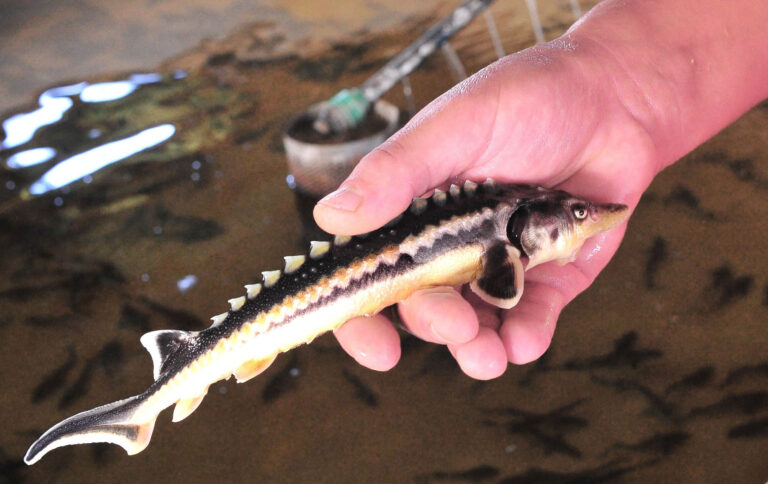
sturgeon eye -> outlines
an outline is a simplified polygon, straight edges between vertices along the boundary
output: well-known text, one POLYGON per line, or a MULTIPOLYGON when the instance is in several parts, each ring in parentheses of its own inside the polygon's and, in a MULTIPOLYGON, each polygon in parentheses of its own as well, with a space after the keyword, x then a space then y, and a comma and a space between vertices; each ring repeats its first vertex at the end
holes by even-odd
POLYGON ((586 218, 588 213, 586 207, 583 205, 579 204, 572 206, 572 211, 577 220, 582 220, 586 218))

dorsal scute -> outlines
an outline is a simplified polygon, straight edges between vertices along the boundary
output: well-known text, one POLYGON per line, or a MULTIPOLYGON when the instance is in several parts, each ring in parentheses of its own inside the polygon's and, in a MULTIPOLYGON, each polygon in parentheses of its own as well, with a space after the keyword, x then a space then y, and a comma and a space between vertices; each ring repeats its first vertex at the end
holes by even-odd
POLYGON ((256 297, 260 292, 262 288, 262 284, 258 283, 254 284, 249 284, 244 286, 247 292, 247 294, 246 295, 248 299, 252 299, 256 297))
POLYGON ((476 191, 478 186, 477 183, 476 183, 471 180, 466 180, 464 184, 464 192, 469 196, 470 196, 474 195, 476 191))
POLYGON ((496 182, 493 178, 488 178, 483 182, 482 186, 486 193, 492 194, 496 192, 498 188, 498 186, 496 182))
POLYGON ((217 315, 210 318, 212 321, 211 327, 215 327, 219 325, 225 321, 229 313, 225 312, 217 315))
POLYGON ((285 262, 285 266, 284 270, 285 274, 290 274, 294 272, 300 268, 304 263, 306 261, 306 257, 303 255, 297 255, 293 256, 285 256, 284 258, 285 262))
POLYGON ((410 206, 410 211, 415 215, 420 215, 426 210, 427 206, 427 200, 423 198, 417 197, 413 199, 413 200, 410 206))
POLYGON ((269 288, 275 284, 276 284, 279 279, 281 275, 281 270, 274 270, 272 271, 262 271, 263 279, 263 283, 264 287, 269 288))
POLYGON ((447 198, 446 192, 443 191, 439 189, 435 189, 433 196, 433 200, 436 205, 439 206, 445 205, 447 198))
POLYGON ((339 247, 344 246, 350 242, 351 240, 351 236, 341 235, 336 235, 334 238, 334 245, 339 246, 339 247))
POLYGON ((179 348, 187 344, 194 334, 186 331, 176 330, 159 330, 145 333, 140 339, 141 344, 145 347, 150 354, 153 362, 153 375, 156 380, 161 374, 163 368, 169 357, 179 348))
POLYGON ((230 304, 232 312, 233 311, 237 311, 242 308, 246 301, 246 297, 244 296, 240 296, 240 297, 229 299, 228 302, 230 304))
POLYGON ((326 241, 311 241, 310 244, 310 255, 309 253, 311 259, 317 259, 324 256, 330 249, 330 242, 326 241))

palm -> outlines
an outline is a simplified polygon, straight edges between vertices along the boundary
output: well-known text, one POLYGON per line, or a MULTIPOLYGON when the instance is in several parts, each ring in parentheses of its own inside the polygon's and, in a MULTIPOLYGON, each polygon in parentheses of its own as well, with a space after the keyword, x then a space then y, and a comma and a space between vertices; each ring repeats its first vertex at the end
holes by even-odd
MULTIPOLYGON (((347 218, 319 207, 315 215, 322 227, 334 233, 358 233, 374 229, 407 207, 410 199, 446 182, 465 179, 482 180, 489 176, 503 182, 527 182, 560 188, 597 201, 622 202, 634 207, 656 171, 654 152, 641 126, 628 114, 614 92, 604 90, 599 79, 586 78, 572 61, 561 61, 556 49, 548 62, 530 55, 509 56, 440 98, 422 111, 409 125, 361 163, 349 179, 350 186, 365 195, 365 203, 347 218)), ((448 289, 422 291, 400 304, 401 317, 412 333, 428 341, 447 344, 463 370, 472 377, 486 379, 501 375, 508 362, 525 363, 538 358, 549 346, 560 310, 595 279, 619 246, 624 228, 588 240, 573 265, 544 264, 526 273, 525 293, 517 307, 503 312, 480 301, 465 289, 463 295, 448 289)), ((381 316, 350 321, 336 332, 342 346, 363 365, 376 369, 389 369, 399 358, 399 338, 389 322, 381 316)))

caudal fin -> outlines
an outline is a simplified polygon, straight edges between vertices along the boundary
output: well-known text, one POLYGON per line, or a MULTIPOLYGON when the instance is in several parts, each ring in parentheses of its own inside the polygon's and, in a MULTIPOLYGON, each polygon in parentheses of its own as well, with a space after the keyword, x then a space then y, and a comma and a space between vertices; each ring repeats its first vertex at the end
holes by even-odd
POLYGON ((103 442, 117 444, 124 448, 130 456, 143 450, 149 443, 155 422, 156 416, 147 422, 136 422, 133 418, 140 403, 140 395, 95 408, 75 415, 61 422, 50 429, 34 442, 27 452, 24 458, 25 463, 29 465, 34 464, 50 451, 56 448, 68 445, 103 442))

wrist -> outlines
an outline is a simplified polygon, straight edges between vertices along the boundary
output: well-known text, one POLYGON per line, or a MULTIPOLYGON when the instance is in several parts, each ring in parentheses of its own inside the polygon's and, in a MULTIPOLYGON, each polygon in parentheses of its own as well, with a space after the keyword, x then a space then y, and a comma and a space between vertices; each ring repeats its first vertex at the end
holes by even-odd
POLYGON ((665 2, 652 0, 617 2, 609 0, 597 6, 567 34, 578 47, 587 69, 593 69, 610 84, 618 102, 649 136, 654 150, 658 171, 669 165, 733 121, 768 94, 768 43, 761 41, 763 27, 768 20, 768 5, 744 1, 724 2, 706 0, 665 2))

